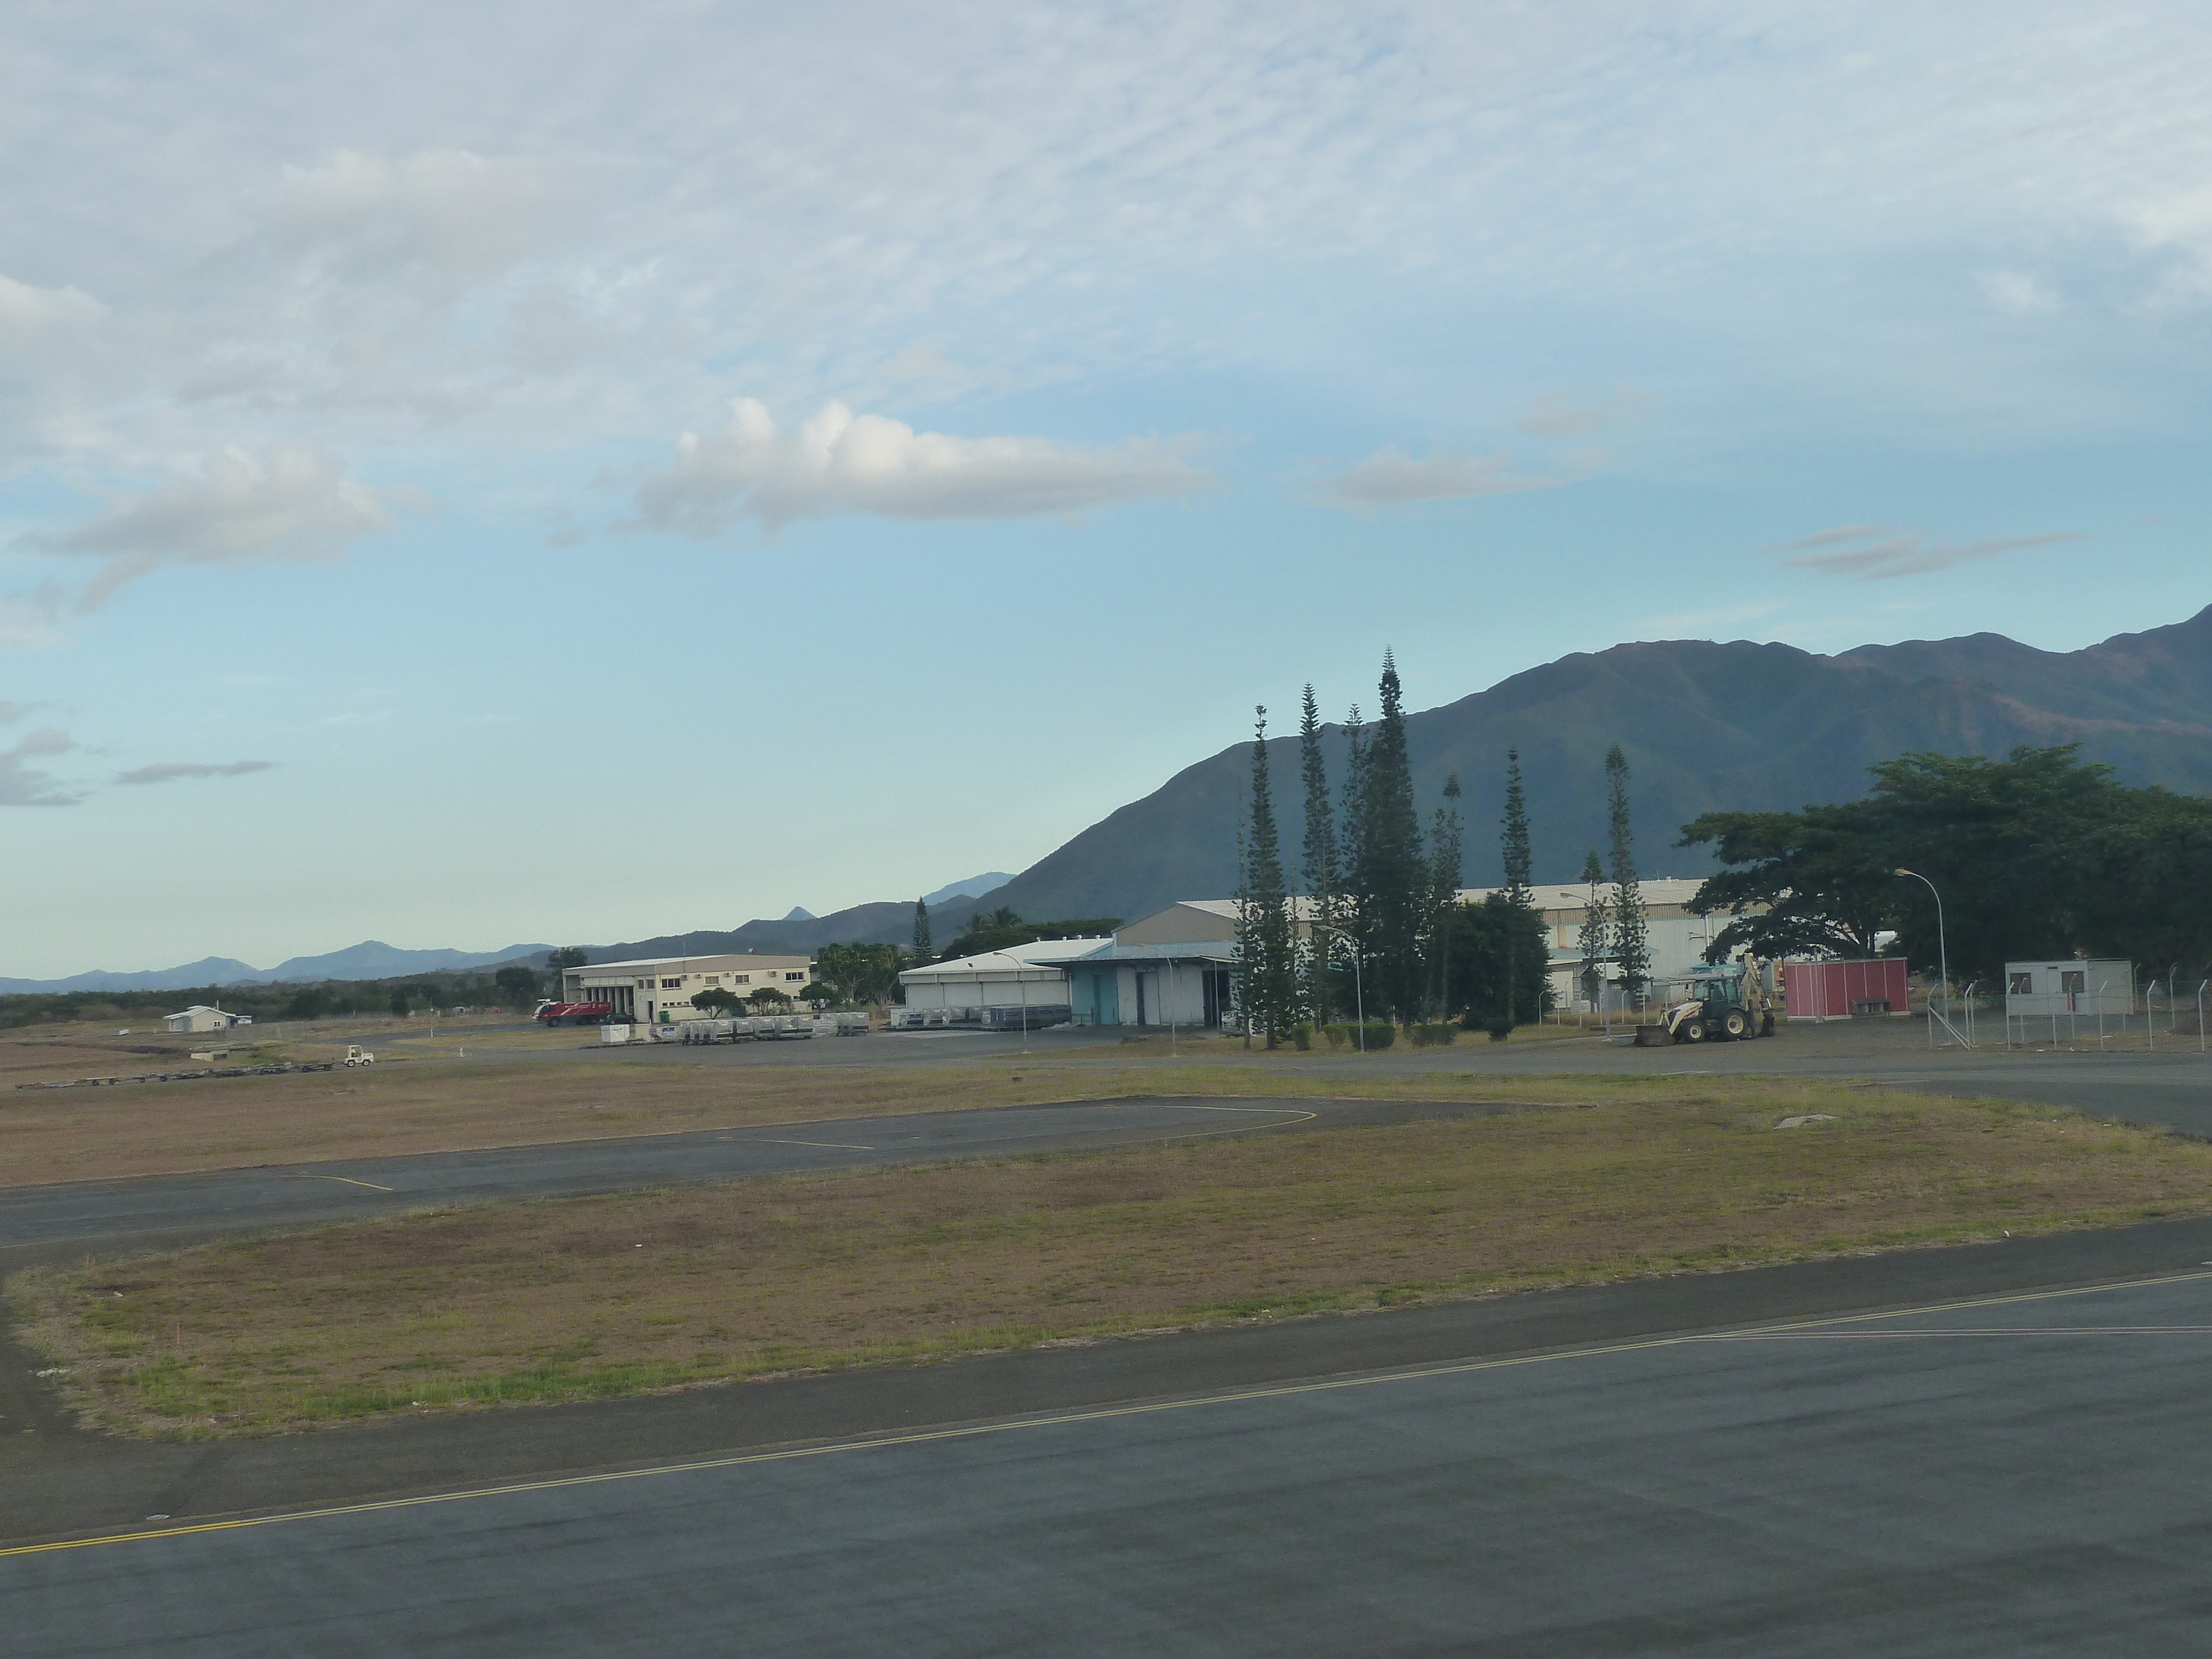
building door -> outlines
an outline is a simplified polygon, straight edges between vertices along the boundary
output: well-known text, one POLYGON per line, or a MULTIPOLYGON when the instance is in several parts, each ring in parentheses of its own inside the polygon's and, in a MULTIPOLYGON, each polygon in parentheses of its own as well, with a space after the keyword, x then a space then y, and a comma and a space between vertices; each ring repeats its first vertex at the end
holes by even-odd
POLYGON ((1109 969, 1091 975, 1092 1022, 1101 1025, 1115 1025, 1120 1023, 1117 973, 1109 969))
POLYGON ((1147 1017, 1147 980, 1153 976, 1139 969, 1134 975, 1136 1001, 1135 1024, 1144 1026, 1151 1023, 1147 1017))
POLYGON ((1218 1028, 1222 1024, 1224 1008, 1227 1000, 1227 972, 1224 970, 1208 969, 1202 970, 1203 1023, 1206 1026, 1218 1028))

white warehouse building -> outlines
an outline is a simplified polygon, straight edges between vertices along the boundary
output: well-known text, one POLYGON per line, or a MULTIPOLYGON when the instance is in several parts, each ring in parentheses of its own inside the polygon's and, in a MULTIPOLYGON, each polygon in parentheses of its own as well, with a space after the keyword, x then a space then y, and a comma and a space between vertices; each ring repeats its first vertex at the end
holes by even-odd
POLYGON ((1037 1029, 1067 1023, 1071 1017, 1066 962, 1108 943, 1096 937, 1039 941, 906 969, 899 976, 909 1014, 969 1019, 983 1025, 1027 1025, 1037 1029))

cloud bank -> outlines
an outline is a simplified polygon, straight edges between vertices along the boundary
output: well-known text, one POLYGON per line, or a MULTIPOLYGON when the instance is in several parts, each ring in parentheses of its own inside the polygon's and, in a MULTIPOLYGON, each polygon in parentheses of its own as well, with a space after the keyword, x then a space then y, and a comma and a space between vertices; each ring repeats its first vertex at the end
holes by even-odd
POLYGON ((915 430, 902 422, 877 415, 855 415, 842 403, 830 402, 789 434, 779 429, 763 403, 748 397, 735 401, 731 427, 720 435, 683 434, 673 466, 647 477, 636 494, 643 521, 653 527, 703 537, 719 534, 738 516, 750 517, 771 531, 800 519, 855 514, 909 520, 982 520, 1069 514, 1141 500, 1188 495, 1212 482, 1168 442, 1134 439, 1113 446, 1079 447, 1036 437, 968 438, 915 430))
POLYGON ((1483 457, 1456 451, 1437 451, 1416 459, 1393 447, 1386 447, 1359 465, 1328 481, 1327 497, 1340 507, 1372 507, 1523 492, 1555 487, 1565 481, 1559 477, 1513 473, 1511 456, 1502 452, 1483 457))
POLYGON ((0 806, 64 806, 76 805, 82 797, 61 790, 51 775, 30 763, 33 761, 67 753, 76 746, 68 733, 52 727, 31 732, 18 744, 0 752, 0 806))
POLYGON ((427 497, 404 487, 372 487, 348 479, 336 459, 313 448, 275 444, 257 456, 234 446, 206 457, 198 477, 174 478, 143 492, 119 496, 91 519, 68 531, 27 533, 18 544, 39 551, 106 560, 80 602, 82 609, 96 608, 125 582, 165 565, 261 559, 336 558, 358 537, 389 527, 393 507, 423 506, 427 497))
POLYGON ((246 760, 226 763, 158 763, 116 774, 113 782, 123 785, 148 785, 166 783, 182 780, 232 777, 271 769, 276 763, 257 760, 246 760))
POLYGON ((1878 580, 1923 574, 2028 548, 2086 540, 2078 533, 2061 532, 1948 544, 1934 544, 1920 534, 1851 524, 1816 533, 1784 544, 1781 550, 1797 555, 1783 560, 1784 564, 1830 574, 1878 580))

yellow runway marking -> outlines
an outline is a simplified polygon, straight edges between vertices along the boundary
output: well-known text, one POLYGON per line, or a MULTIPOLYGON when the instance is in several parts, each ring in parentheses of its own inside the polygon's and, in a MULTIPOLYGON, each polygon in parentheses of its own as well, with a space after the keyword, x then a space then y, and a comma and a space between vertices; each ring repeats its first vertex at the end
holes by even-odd
POLYGON ((737 1144, 776 1144, 821 1148, 859 1150, 877 1150, 873 1146, 847 1143, 822 1143, 802 1140, 755 1137, 725 1137, 726 1140, 737 1144))
POLYGON ((1729 1334, 1673 1335, 1528 1355, 1456 1362, 1373 1374, 1274 1385, 1210 1395, 730 1455, 634 1469, 561 1477, 452 1492, 199 1522, 91 1537, 0 1547, 1 1559, 246 1529, 285 1522, 393 1511, 476 1499, 577 1488, 662 1476, 722 1470, 866 1451, 977 1438, 1007 1433, 1480 1373, 1745 1338, 1781 1336, 1832 1327, 1975 1308, 2001 1306, 2206 1280, 2212 1273, 2198 1271, 2098 1285, 1948 1302, 1918 1308, 1809 1320, 1729 1334))
POLYGON ((351 1178, 325 1175, 319 1175, 305 1177, 342 1182, 382 1192, 392 1192, 395 1188, 351 1178))

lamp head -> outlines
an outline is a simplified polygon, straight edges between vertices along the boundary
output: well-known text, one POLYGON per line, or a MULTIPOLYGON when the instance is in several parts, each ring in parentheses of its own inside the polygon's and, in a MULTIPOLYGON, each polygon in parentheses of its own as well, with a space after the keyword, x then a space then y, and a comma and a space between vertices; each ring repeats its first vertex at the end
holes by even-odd
POLYGON ((1896 868, 1893 873, 1901 877, 1917 877, 1917 872, 1903 868, 1896 868))

